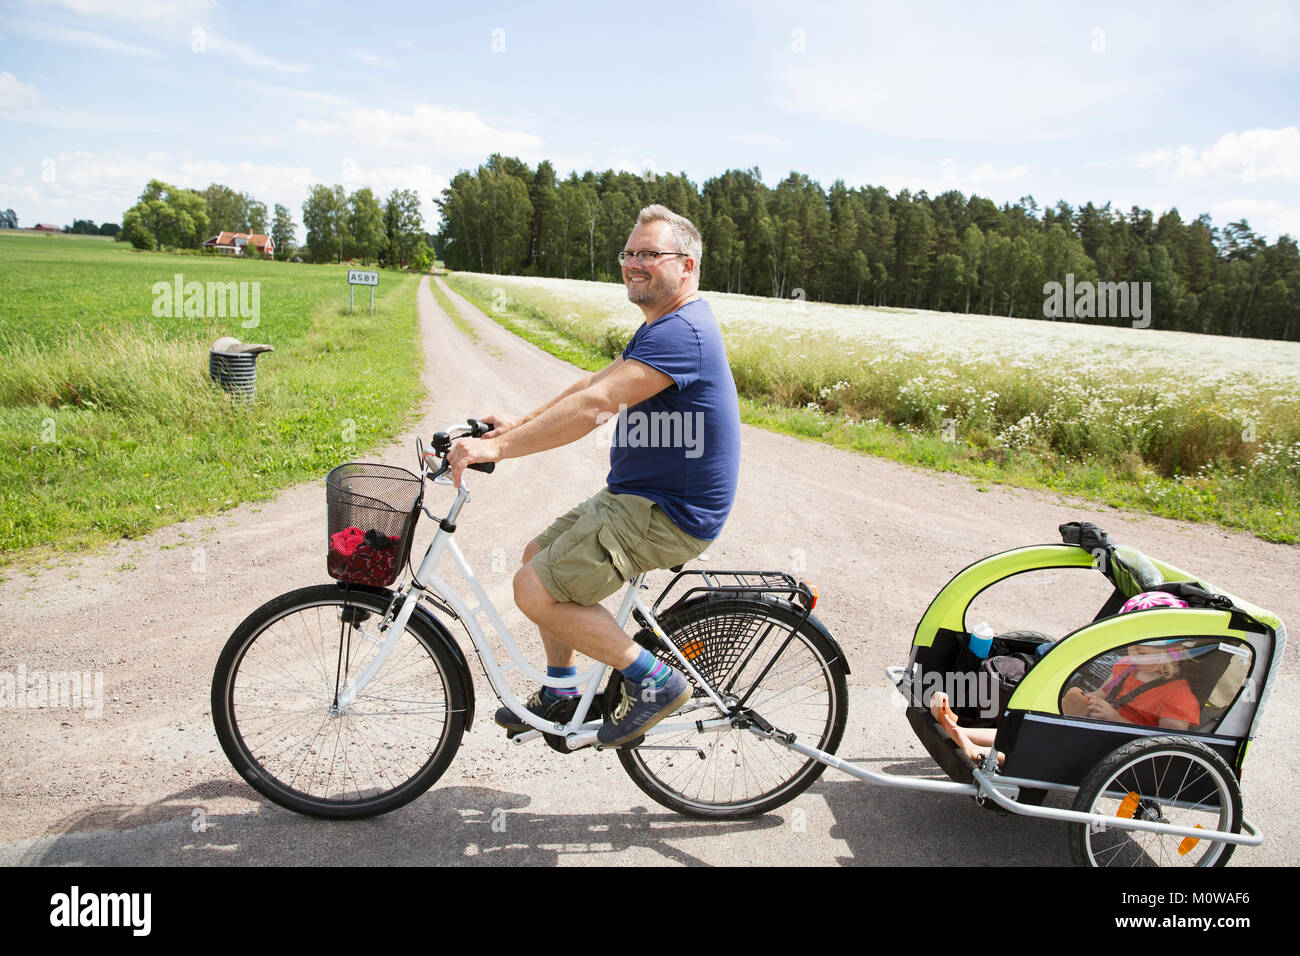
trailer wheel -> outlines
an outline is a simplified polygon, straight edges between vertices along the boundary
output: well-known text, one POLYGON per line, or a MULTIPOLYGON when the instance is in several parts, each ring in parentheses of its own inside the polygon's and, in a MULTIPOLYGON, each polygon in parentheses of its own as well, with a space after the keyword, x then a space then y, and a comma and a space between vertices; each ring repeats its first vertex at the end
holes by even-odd
POLYGON ((1131 741, 1112 752, 1089 773, 1079 789, 1073 810, 1099 815, 1096 824, 1071 824, 1069 838, 1072 857, 1076 865, 1094 867, 1171 866, 1224 866, 1231 855, 1235 844, 1150 831, 1120 829, 1107 824, 1108 819, 1122 818, 1163 822, 1179 826, 1240 833, 1243 818, 1239 780, 1223 758, 1199 741, 1176 736, 1154 736, 1131 741))

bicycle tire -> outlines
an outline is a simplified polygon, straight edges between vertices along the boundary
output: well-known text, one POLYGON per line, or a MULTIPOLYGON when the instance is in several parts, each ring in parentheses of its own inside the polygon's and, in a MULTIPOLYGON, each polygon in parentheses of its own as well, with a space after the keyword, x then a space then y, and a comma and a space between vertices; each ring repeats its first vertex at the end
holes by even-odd
POLYGON ((267 602, 241 623, 226 644, 215 668, 212 690, 212 715, 218 739, 235 769, 256 790, 277 805, 314 817, 359 818, 389 812, 420 796, 441 776, 459 748, 466 725, 467 697, 455 660, 433 628, 413 615, 385 665, 341 715, 333 710, 336 690, 361 673, 373 656, 378 638, 374 629, 387 610, 391 595, 324 584, 292 591, 267 602))
POLYGON ((1073 808, 1083 812, 1103 814, 1097 825, 1074 824, 1069 827, 1070 848, 1074 864, 1087 867, 1120 866, 1225 866, 1236 845, 1214 840, 1185 840, 1181 837, 1154 832, 1108 828, 1100 821, 1118 815, 1165 821, 1179 825, 1240 833, 1242 818, 1242 801, 1237 777, 1222 757, 1197 740, 1164 735, 1141 738, 1119 747, 1094 767, 1080 787, 1073 808), (1180 797, 1187 806, 1175 806, 1172 801, 1180 797), (1121 808, 1126 798, 1131 802, 1128 808, 1121 808))
MULTIPOLYGON (((660 619, 661 628, 679 647, 694 648, 692 662, 712 685, 739 700, 761 674, 768 660, 781 655, 745 705, 782 731, 795 733, 798 740, 832 754, 842 738, 847 715, 847 686, 841 652, 814 621, 785 601, 769 597, 721 597, 692 602, 660 619)), ((617 751, 621 764, 639 788, 658 803, 684 815, 715 819, 738 819, 765 813, 795 798, 818 778, 826 766, 749 730, 732 728, 719 732, 686 731, 652 736, 642 746, 617 751), (698 748, 698 752, 653 750, 654 746, 698 748)), ((715 703, 689 713, 691 721, 706 721, 723 715, 715 703)), ((709 702, 708 696, 698 687, 691 703, 709 702)), ((675 664, 671 654, 659 647, 655 654, 675 664)))

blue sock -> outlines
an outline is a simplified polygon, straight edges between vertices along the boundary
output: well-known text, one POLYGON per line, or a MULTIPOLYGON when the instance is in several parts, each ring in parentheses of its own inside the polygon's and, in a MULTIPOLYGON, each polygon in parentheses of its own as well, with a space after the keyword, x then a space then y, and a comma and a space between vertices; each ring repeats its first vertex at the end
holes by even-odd
MULTIPOLYGON (((579 696, 581 691, 576 687, 552 687, 548 686, 543 689, 551 696, 558 699, 579 696)), ((547 677, 572 677, 577 675, 577 666, 559 667, 547 665, 547 677)))
POLYGON ((652 654, 649 650, 642 648, 633 663, 621 671, 625 678, 641 686, 646 686, 645 682, 650 681, 656 687, 661 687, 666 683, 671 672, 670 668, 652 654))

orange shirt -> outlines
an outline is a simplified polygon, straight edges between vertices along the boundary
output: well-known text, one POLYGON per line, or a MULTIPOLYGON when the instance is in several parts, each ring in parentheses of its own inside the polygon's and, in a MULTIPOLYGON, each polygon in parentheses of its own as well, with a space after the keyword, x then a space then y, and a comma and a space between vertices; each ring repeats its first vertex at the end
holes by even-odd
MULTIPOLYGON (((1123 718, 1133 723, 1149 726, 1159 726, 1161 719, 1173 719, 1187 722, 1191 728, 1200 724, 1199 702, 1193 694, 1186 680, 1181 678, 1163 683, 1135 695, 1123 706, 1117 709, 1123 718)), ((1137 689, 1144 683, 1137 678, 1135 668, 1125 662, 1122 669, 1120 664, 1113 665, 1111 687, 1107 697, 1117 700, 1137 689), (1117 689, 1112 686, 1113 682, 1122 672, 1124 676, 1117 689)))

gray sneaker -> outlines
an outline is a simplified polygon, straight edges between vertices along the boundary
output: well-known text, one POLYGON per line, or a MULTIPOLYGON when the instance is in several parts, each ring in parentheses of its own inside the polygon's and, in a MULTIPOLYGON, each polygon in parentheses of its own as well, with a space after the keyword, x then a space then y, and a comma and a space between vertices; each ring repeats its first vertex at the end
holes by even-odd
POLYGON ((597 741, 601 746, 618 747, 644 736, 645 732, 687 703, 692 697, 693 687, 677 669, 673 669, 665 685, 656 689, 644 688, 629 680, 624 680, 621 698, 612 716, 607 718, 597 733, 597 741))
MULTIPOLYGON (((524 706, 530 713, 543 718, 550 708, 566 698, 554 696, 547 692, 547 687, 540 688, 524 702, 524 706)), ((495 712, 494 719, 497 724, 510 731, 512 735, 534 729, 530 725, 523 722, 510 708, 503 706, 495 712)))

